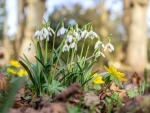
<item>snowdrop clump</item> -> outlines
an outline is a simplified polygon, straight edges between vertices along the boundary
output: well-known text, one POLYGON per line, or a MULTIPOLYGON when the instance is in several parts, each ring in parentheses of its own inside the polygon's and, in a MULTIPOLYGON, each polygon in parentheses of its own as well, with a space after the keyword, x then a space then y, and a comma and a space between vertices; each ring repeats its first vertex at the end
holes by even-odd
MULTIPOLYGON (((36 55, 35 56, 36 60, 34 64, 30 63, 29 61, 25 55, 24 56, 20 62, 21 64, 26 70, 33 85, 33 88, 36 89, 35 92, 38 96, 41 96, 44 92, 49 95, 54 95, 52 94, 56 92, 53 92, 49 86, 55 86, 57 82, 57 84, 58 88, 61 83, 62 87, 63 85, 68 86, 75 82, 79 82, 83 88, 87 89, 87 88, 89 84, 91 80, 92 82, 91 76, 92 78, 94 74, 92 71, 95 63, 100 56, 105 57, 105 56, 104 52, 108 49, 110 52, 114 51, 114 46, 111 44, 109 36, 105 38, 104 41, 100 40, 100 36, 95 32, 94 32, 91 24, 89 23, 85 25, 81 28, 79 28, 78 24, 75 24, 75 26, 70 25, 67 27, 65 27, 63 21, 60 21, 56 27, 55 31, 51 27, 49 22, 45 22, 42 28, 38 28, 34 33, 32 38, 37 39, 36 41, 33 41, 35 48, 36 55), (61 42, 59 46, 55 49, 55 44, 56 38, 59 38, 60 36, 63 37, 61 42), (96 42, 93 48, 92 54, 90 56, 89 51, 91 46, 96 40, 96 42), (44 41, 44 52, 43 49, 43 44, 41 47, 41 41, 44 41), (52 43, 49 43, 49 40, 52 40, 52 43), (51 44, 51 48, 49 48, 49 44, 51 44), (62 75, 62 79, 57 79, 61 77, 62 75), (107 45, 106 41, 108 41, 107 45)), ((27 51, 34 51, 31 45, 31 44, 24 50, 27 51)), ((103 78, 99 77, 99 81, 103 78)), ((57 92, 58 92, 62 90, 58 90, 57 92)))
POLYGON ((97 38, 98 39, 96 43, 95 42, 94 50, 95 56, 97 59, 100 55, 101 56, 105 57, 104 53, 100 51, 101 46, 105 52, 107 49, 111 52, 114 51, 114 46, 110 43, 110 39, 109 42, 105 47, 104 42, 100 41, 100 36, 99 38, 98 34, 93 31, 92 25, 89 25, 88 24, 88 28, 90 26, 90 30, 87 30, 87 24, 86 26, 85 24, 84 29, 80 29, 79 30, 78 25, 74 26, 76 27, 70 26, 69 26, 67 30, 63 25, 57 32, 57 36, 62 35, 66 35, 65 42, 63 46, 62 52, 66 52, 64 51, 68 52, 73 49, 76 51, 77 51, 77 46, 80 41, 83 40, 85 41, 86 39, 90 39, 91 41, 97 38))
MULTIPOLYGON (((46 25, 41 29, 36 30, 36 31, 33 36, 33 38, 37 37, 37 39, 42 41, 42 40, 46 39, 48 41, 50 40, 49 37, 55 34, 57 34, 57 36, 63 36, 65 40, 63 44, 62 51, 63 52, 68 52, 72 50, 77 51, 78 48, 77 47, 78 43, 82 40, 84 40, 83 44, 85 41, 86 40, 91 40, 91 41, 95 39, 97 39, 97 40, 94 47, 94 52, 93 52, 96 58, 99 58, 97 57, 101 56, 105 57, 104 53, 102 53, 104 52, 108 49, 110 52, 114 51, 114 46, 110 43, 110 39, 109 38, 109 43, 105 46, 103 41, 101 41, 99 35, 95 32, 94 32, 91 24, 88 24, 84 26, 84 27, 80 29, 77 24, 75 26, 71 26, 71 25, 67 28, 65 28, 64 24, 62 21, 61 26, 58 30, 54 31, 50 26, 50 24, 46 25), (103 51, 103 52, 101 50, 102 47, 103 51), (88 28, 90 29, 87 29, 88 28)), ((81 49, 81 50, 84 49, 83 45, 81 49)), ((28 47, 28 50, 32 48, 30 47, 28 47)))

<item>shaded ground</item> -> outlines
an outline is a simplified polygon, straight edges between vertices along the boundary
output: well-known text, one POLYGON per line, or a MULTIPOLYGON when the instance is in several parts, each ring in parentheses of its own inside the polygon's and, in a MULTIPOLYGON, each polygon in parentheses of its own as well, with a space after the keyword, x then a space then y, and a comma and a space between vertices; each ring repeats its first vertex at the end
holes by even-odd
MULTIPOLYGON (((113 91, 114 92, 120 92, 117 94, 121 94, 122 103, 123 107, 121 109, 119 108, 118 107, 117 103, 113 103, 111 110, 111 113, 115 112, 116 113, 125 113, 132 110, 133 112, 138 113, 149 113, 150 111, 150 96, 149 98, 150 91, 150 87, 147 87, 147 88, 143 96, 138 96, 135 98, 130 99, 132 98, 127 97, 127 94, 123 91, 125 90, 121 90, 116 86, 112 83, 109 89, 104 94, 104 90, 100 90, 97 95, 91 92, 84 92, 80 89, 81 87, 79 83, 74 83, 74 84, 64 91, 59 94, 58 96, 51 98, 47 95, 45 95, 41 98, 36 98, 35 94, 32 99, 30 97, 29 99, 24 97, 22 97, 22 95, 26 95, 31 96, 31 92, 24 87, 21 88, 15 98, 15 100, 16 100, 12 109, 10 109, 9 113, 68 113, 69 110, 69 113, 106 113, 108 110, 109 103, 105 100, 106 98, 111 96, 113 91)), ((126 76, 129 80, 128 83, 125 83, 125 87, 128 84, 132 84, 137 85, 137 86, 143 82, 144 78, 144 72, 139 73, 131 72, 125 72, 126 76)), ((148 86, 150 86, 150 70, 148 73, 148 86)))

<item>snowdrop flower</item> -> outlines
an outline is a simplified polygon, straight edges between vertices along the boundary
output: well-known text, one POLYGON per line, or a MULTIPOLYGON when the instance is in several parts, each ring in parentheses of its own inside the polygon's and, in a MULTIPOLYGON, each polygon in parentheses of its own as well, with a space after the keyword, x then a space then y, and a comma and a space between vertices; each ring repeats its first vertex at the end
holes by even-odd
POLYGON ((104 51, 106 51, 107 47, 110 52, 114 51, 114 46, 110 43, 108 43, 105 47, 104 51))
POLYGON ((81 39, 80 34, 79 33, 75 31, 74 34, 74 35, 79 42, 81 39))
POLYGON ((89 38, 91 38, 93 40, 95 37, 98 38, 98 36, 95 32, 91 31, 89 33, 89 38))
POLYGON ((69 47, 66 43, 63 47, 62 52, 69 51, 69 47))
POLYGON ((102 52, 98 51, 97 51, 95 55, 96 58, 102 55, 104 58, 105 56, 102 52))
POLYGON ((85 40, 87 38, 89 34, 87 30, 84 30, 81 35, 82 39, 85 37, 85 40))
POLYGON ((98 40, 95 45, 94 49, 98 49, 100 46, 101 44, 103 48, 105 48, 104 44, 99 40, 98 40))
POLYGON ((66 39, 65 43, 70 42, 71 43, 73 41, 74 37, 72 35, 68 34, 66 39))
POLYGON ((57 35, 58 36, 59 36, 63 34, 68 31, 66 28, 62 27, 58 30, 57 35))
POLYGON ((47 29, 48 29, 50 33, 55 34, 54 30, 52 28, 48 27, 47 29))
MULTIPOLYGON (((37 37, 39 41, 40 40, 44 40, 42 39, 46 38, 46 34, 42 33, 44 32, 44 29, 40 30, 37 30, 34 34, 32 38, 33 38, 37 37)), ((47 33, 46 29, 45 32, 47 33)))
POLYGON ((30 52, 30 51, 34 52, 34 50, 32 46, 31 45, 31 44, 25 48, 24 51, 26 51, 30 52))
POLYGON ((37 30, 32 37, 33 38, 38 37, 42 35, 42 32, 39 30, 37 30))
POLYGON ((70 44, 69 47, 69 48, 73 49, 74 47, 77 52, 77 46, 75 42, 74 42, 70 44))
POLYGON ((47 36, 50 35, 51 37, 51 33, 49 34, 48 30, 45 28, 42 29, 43 33, 47 36))
POLYGON ((43 35, 44 38, 48 40, 46 41, 49 41, 49 36, 53 36, 51 35, 56 33, 54 31, 52 28, 48 27, 47 29, 45 28, 42 29, 43 35))

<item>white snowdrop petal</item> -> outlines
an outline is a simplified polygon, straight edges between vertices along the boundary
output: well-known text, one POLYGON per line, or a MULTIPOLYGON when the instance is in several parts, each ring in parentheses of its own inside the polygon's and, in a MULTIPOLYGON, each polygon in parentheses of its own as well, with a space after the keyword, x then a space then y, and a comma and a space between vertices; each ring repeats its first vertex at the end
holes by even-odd
POLYGON ((81 36, 83 39, 86 33, 86 30, 84 30, 81 35, 81 36))
POLYGON ((73 39, 73 36, 71 34, 68 38, 68 41, 71 43, 73 39))
POLYGON ((105 56, 101 51, 100 53, 104 58, 105 56))
POLYGON ((47 35, 45 34, 43 34, 43 38, 45 38, 46 40, 47 35))
POLYGON ((61 35, 60 32, 60 30, 57 31, 57 36, 61 35))
POLYGON ((102 47, 105 48, 105 45, 103 44, 102 43, 102 47))
POLYGON ((87 33, 85 37, 85 39, 89 37, 89 33, 87 33))
POLYGON ((27 46, 24 50, 25 51, 31 52, 30 51, 34 52, 34 50, 31 45, 27 46))
POLYGON ((110 52, 114 51, 114 46, 110 43, 108 43, 105 48, 104 51, 108 48, 108 49, 110 52))
POLYGON ((63 47, 62 52, 69 51, 69 47, 66 43, 63 47))
POLYGON ((94 32, 93 33, 93 34, 97 39, 98 35, 94 32))
POLYGON ((67 29, 63 27, 62 27, 58 30, 57 35, 58 36, 63 34, 68 31, 67 30, 67 29))
POLYGON ((55 34, 54 30, 52 28, 48 27, 48 30, 54 34, 55 34))
POLYGON ((48 30, 45 28, 43 28, 43 31, 46 35, 47 37, 49 35, 48 30))
POLYGON ((39 31, 36 31, 32 37, 33 38, 35 38, 37 35, 38 37, 39 31))

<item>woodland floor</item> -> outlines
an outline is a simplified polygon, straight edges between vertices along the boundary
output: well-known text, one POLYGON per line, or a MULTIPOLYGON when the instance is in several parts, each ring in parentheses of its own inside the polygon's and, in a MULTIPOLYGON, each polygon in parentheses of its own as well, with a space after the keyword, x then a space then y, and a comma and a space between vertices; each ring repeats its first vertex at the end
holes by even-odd
MULTIPOLYGON (((47 95, 45 95, 41 98, 36 98, 36 94, 32 99, 24 98, 23 99, 22 95, 26 95, 31 96, 31 92, 24 87, 21 88, 18 92, 15 98, 15 102, 13 108, 10 109, 9 112, 10 113, 107 113, 108 108, 108 104, 105 100, 105 98, 110 96, 112 91, 118 91, 116 92, 123 91, 118 88, 118 87, 111 85, 108 91, 108 92, 103 93, 105 92, 102 90, 97 94, 95 94, 91 92, 84 92, 79 88, 81 87, 79 83, 74 83, 72 86, 68 87, 65 91, 61 92, 58 96, 51 98, 47 95), (93 111, 91 112, 88 109, 93 107, 94 105, 93 111), (80 106, 82 110, 77 110, 80 108, 73 106, 80 106), (98 104, 100 103, 104 103, 102 105, 98 104), (70 112, 67 111, 69 110, 70 112)), ((114 103, 113 107, 111 109, 111 113, 125 113, 130 111, 134 109, 135 111, 132 112, 139 113, 149 113, 150 111, 150 100, 147 104, 145 101, 148 97, 149 99, 150 89, 150 70, 148 73, 148 86, 144 94, 145 95, 134 97, 136 98, 128 98, 125 94, 122 98, 122 103, 123 107, 120 109, 118 109, 117 104, 114 103)), ((138 73, 138 74, 134 72, 125 72, 126 76, 127 79, 128 77, 129 82, 123 85, 132 84, 140 85, 143 81, 144 72, 138 73)))

